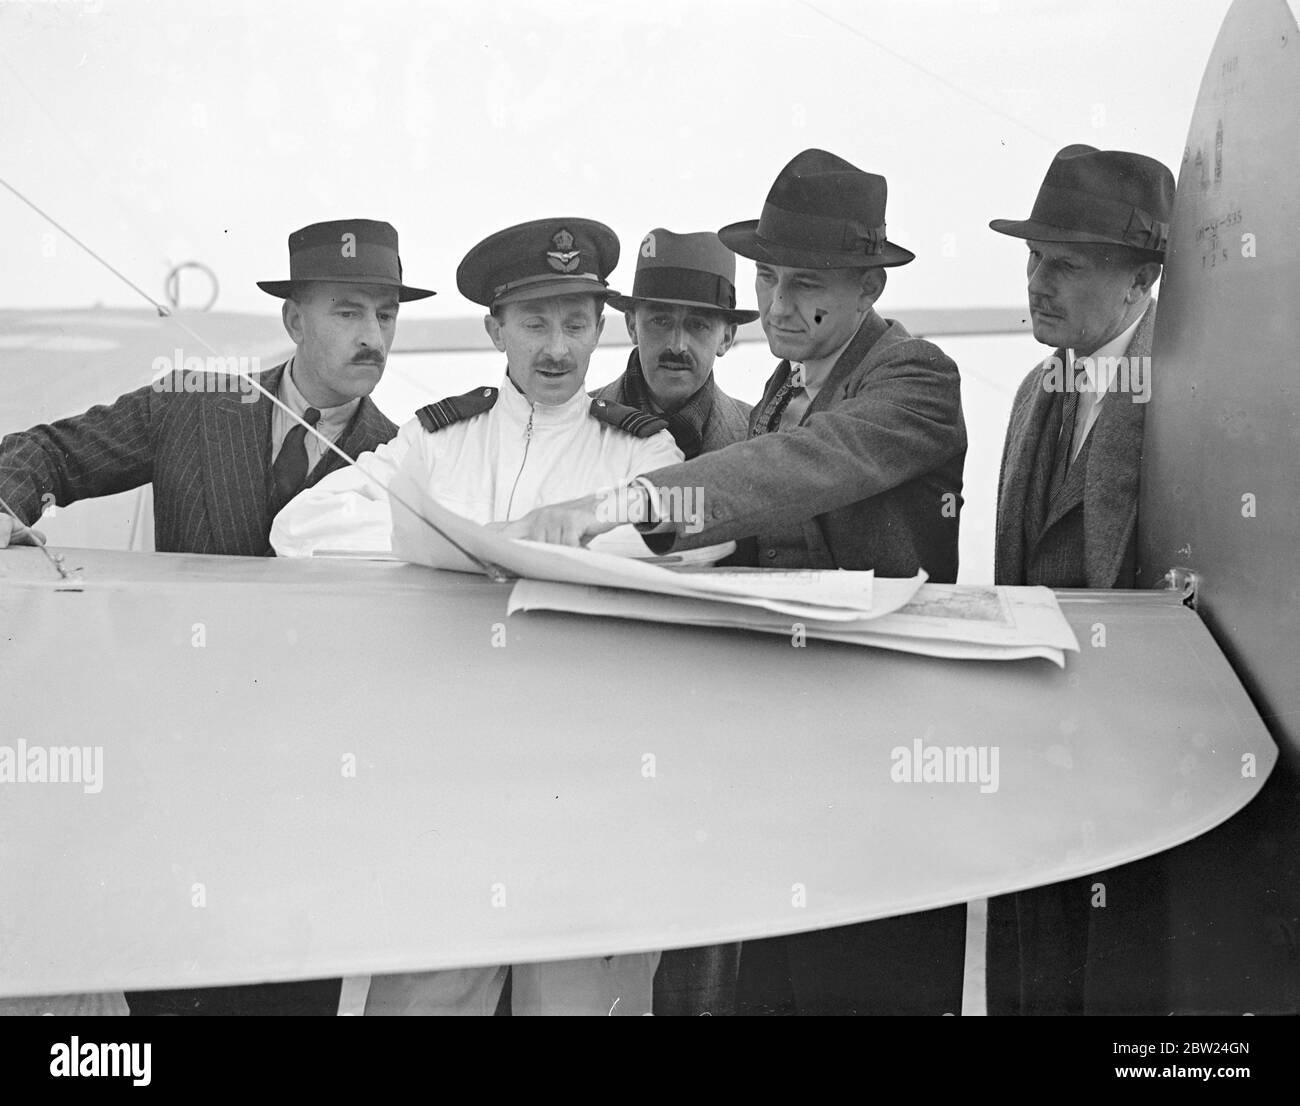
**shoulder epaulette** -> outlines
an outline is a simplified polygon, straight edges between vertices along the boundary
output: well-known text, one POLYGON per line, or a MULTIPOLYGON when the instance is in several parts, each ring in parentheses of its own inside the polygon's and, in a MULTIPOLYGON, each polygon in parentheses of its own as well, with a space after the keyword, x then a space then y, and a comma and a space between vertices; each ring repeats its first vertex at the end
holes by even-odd
POLYGON ((636 408, 601 399, 593 399, 589 409, 590 416, 640 438, 648 438, 662 430, 668 429, 668 423, 665 418, 647 413, 636 408))
POLYGON ((415 414, 426 432, 432 433, 490 410, 496 404, 499 389, 492 387, 479 387, 459 396, 449 397, 419 409, 415 414))

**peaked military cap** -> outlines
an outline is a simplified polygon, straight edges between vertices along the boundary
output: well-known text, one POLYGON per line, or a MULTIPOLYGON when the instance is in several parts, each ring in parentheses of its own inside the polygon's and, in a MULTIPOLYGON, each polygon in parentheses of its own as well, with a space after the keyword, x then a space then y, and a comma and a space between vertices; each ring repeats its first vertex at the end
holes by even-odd
POLYGON ((1175 184, 1172 172, 1161 162, 1143 155, 1121 151, 1102 151, 1087 144, 1074 144, 1059 150, 1049 167, 1028 220, 993 219, 989 225, 994 231, 1018 238, 1042 241, 1128 245, 1143 252, 1152 260, 1163 261, 1173 209, 1175 184))
POLYGON ((364 219, 349 219, 312 224, 294 231, 288 238, 290 258, 290 278, 286 280, 257 282, 259 288, 276 297, 285 298, 291 295, 296 284, 313 281, 387 286, 397 289, 399 302, 417 300, 436 295, 434 291, 403 285, 397 230, 390 223, 364 219))
POLYGON ((760 262, 785 267, 823 269, 903 266, 916 255, 886 239, 885 211, 888 186, 885 177, 864 171, 825 150, 808 149, 797 155, 782 169, 768 194, 759 219, 731 224, 718 230, 719 238, 736 253, 760 262))
POLYGON ((663 303, 707 309, 733 323, 747 323, 759 318, 756 310, 736 309, 735 254, 712 232, 677 234, 662 228, 654 228, 643 238, 638 254, 631 296, 611 294, 607 300, 617 311, 633 311, 638 303, 663 303))
POLYGON ((507 302, 588 293, 604 296, 612 293, 605 281, 618 262, 620 249, 617 237, 608 226, 590 219, 572 217, 537 220, 513 226, 487 237, 472 248, 462 260, 456 274, 457 287, 468 300, 491 308, 507 302))

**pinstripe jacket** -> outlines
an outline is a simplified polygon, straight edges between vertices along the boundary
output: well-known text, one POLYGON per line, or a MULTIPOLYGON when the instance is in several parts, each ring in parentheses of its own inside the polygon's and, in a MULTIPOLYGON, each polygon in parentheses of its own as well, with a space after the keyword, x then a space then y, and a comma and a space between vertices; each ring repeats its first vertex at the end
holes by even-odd
MULTIPOLYGON (((8 435, 0 441, 0 495, 31 526, 50 501, 60 506, 153 483, 156 545, 157 551, 236 555, 268 555, 271 521, 269 498, 272 404, 259 394, 225 390, 210 373, 203 376, 204 389, 186 391, 181 373, 164 388, 151 384, 76 416, 8 435)), ((337 444, 353 458, 390 440, 398 428, 365 396, 337 444)), ((328 451, 308 476, 308 487, 344 463, 328 451)), ((258 382, 275 395, 285 364, 262 373, 258 382)))

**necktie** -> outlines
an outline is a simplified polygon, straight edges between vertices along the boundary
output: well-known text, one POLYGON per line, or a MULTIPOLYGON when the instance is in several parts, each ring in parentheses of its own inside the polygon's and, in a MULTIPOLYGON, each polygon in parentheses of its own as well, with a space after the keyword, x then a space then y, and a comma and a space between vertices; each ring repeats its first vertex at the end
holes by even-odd
POLYGON ((1058 493, 1068 471, 1072 447, 1079 400, 1078 390, 1071 390, 1065 393, 1061 409, 1061 425, 1048 492, 1049 502, 1058 493))
MULTIPOLYGON (((306 429, 302 424, 296 424, 287 432, 272 468, 274 495, 274 503, 283 508, 302 488, 308 475, 308 457, 305 443, 306 429)), ((320 410, 308 407, 303 416, 304 421, 314 428, 321 417, 320 410)))
POLYGON ((801 365, 798 372, 792 366, 785 379, 774 394, 764 410, 761 417, 755 422, 755 436, 766 433, 772 433, 779 429, 782 416, 796 392, 801 391, 804 383, 801 365))

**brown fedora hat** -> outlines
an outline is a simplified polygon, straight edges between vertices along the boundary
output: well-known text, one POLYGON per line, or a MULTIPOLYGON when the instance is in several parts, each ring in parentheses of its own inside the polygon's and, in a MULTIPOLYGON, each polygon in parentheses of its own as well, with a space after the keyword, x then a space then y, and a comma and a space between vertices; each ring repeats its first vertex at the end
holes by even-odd
POLYGON ((769 192, 759 219, 731 224, 718 231, 720 239, 736 253, 759 262, 785 267, 826 269, 900 266, 914 260, 914 253, 886 240, 885 215, 887 184, 885 177, 867 172, 826 151, 811 148, 800 153, 783 168, 769 192))
POLYGON ((377 285, 396 288, 401 302, 426 298, 436 294, 432 291, 403 285, 397 230, 387 222, 362 219, 350 219, 312 224, 295 231, 289 236, 290 276, 288 280, 257 282, 259 288, 276 297, 285 298, 291 295, 296 284, 312 281, 377 285))
POLYGON ((1175 183, 1172 172, 1159 161, 1139 154, 1121 151, 1102 151, 1086 144, 1074 144, 1061 149, 1050 164, 1028 220, 993 219, 989 225, 994 231, 1014 237, 1049 242, 1113 244, 1135 248, 1154 260, 1163 261, 1174 201, 1175 183))
POLYGON ((643 238, 638 254, 631 295, 611 295, 607 302, 616 310, 630 312, 642 303, 660 303, 700 308, 723 317, 727 322, 740 324, 754 321, 760 315, 756 310, 736 309, 735 254, 712 232, 676 234, 663 228, 654 228, 643 238))

